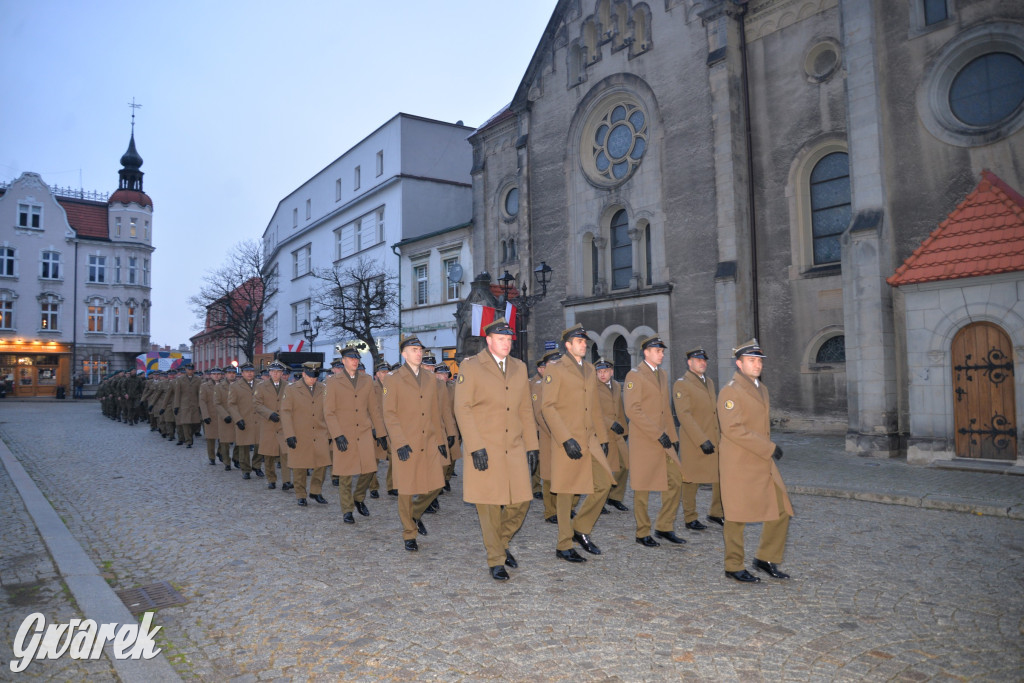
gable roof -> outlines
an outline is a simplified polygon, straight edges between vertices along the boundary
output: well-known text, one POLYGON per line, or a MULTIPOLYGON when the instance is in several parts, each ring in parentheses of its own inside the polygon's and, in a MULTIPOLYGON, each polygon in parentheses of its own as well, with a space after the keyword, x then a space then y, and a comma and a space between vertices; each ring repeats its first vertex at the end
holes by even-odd
POLYGON ((1024 198, 992 172, 985 169, 978 185, 903 263, 887 281, 891 286, 947 280, 1009 272, 1024 271, 1024 198))
POLYGON ((78 200, 58 196, 54 197, 65 211, 69 225, 75 230, 79 237, 97 239, 109 240, 108 213, 108 206, 106 202, 98 202, 78 200))

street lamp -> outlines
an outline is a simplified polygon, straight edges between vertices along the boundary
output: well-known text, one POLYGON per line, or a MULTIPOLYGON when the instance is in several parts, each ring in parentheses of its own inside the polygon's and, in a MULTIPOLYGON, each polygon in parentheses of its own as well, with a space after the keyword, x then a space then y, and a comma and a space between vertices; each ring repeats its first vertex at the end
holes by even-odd
POLYGON ((534 274, 536 281, 542 288, 541 298, 546 295, 547 285, 550 282, 553 271, 551 267, 547 265, 545 261, 542 261, 541 264, 534 269, 534 274))
POLYGON ((314 342, 319 333, 323 321, 319 314, 314 320, 315 325, 311 324, 308 319, 303 321, 301 325, 301 329, 304 337, 309 343, 310 347, 310 352, 314 352, 314 342))
POLYGON ((516 277, 510 274, 507 270, 498 278, 498 282, 503 292, 505 301, 512 304, 516 307, 517 313, 514 329, 517 337, 519 350, 519 358, 528 364, 528 319, 530 310, 546 296, 547 286, 551 280, 554 270, 543 261, 533 271, 536 282, 541 286, 541 293, 533 295, 527 293, 528 286, 525 282, 520 293, 517 297, 510 297, 511 290, 515 289, 516 277))

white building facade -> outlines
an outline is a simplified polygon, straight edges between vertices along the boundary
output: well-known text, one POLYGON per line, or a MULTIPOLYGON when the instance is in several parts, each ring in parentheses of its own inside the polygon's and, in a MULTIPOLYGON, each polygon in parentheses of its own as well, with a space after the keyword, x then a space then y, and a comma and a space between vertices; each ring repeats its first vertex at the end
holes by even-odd
MULTIPOLYGON (((472 211, 470 167, 472 154, 467 138, 473 128, 399 113, 281 200, 263 235, 267 275, 273 289, 264 314, 264 348, 268 351, 302 347, 306 351, 323 351, 328 361, 339 348, 361 341, 322 330, 311 348, 303 335, 303 321, 314 321, 319 314, 313 295, 322 282, 313 271, 330 266, 342 271, 363 259, 380 264, 380 273, 399 278, 399 256, 393 246, 401 241, 469 222, 472 211)), ((376 330, 375 344, 390 362, 397 360, 400 328, 376 330)), ((368 368, 373 366, 372 359, 364 358, 368 368)), ((403 291, 408 280, 401 276, 403 291)))

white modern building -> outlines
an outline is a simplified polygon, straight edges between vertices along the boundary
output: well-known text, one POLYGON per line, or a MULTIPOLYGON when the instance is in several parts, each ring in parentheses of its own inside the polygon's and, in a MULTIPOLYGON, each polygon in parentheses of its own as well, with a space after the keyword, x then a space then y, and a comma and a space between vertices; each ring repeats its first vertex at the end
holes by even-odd
POLYGON ((88 391, 109 372, 135 368, 135 357, 149 350, 150 276, 152 265, 152 200, 143 192, 141 159, 132 134, 127 151, 122 157, 118 188, 112 195, 49 187, 38 173, 26 172, 10 183, 0 185, 0 381, 7 392, 20 396, 54 396, 62 387, 70 397, 72 377, 81 373, 88 391))
MULTIPOLYGON (((304 350, 322 351, 329 360, 338 348, 363 340, 335 338, 323 329, 311 350, 303 335, 303 321, 314 321, 320 312, 313 302, 313 294, 322 283, 313 274, 315 269, 333 266, 342 271, 364 259, 379 263, 381 272, 399 278, 405 298, 411 274, 400 273, 399 256, 394 246, 399 242, 470 222, 472 210, 471 149, 466 137, 474 131, 460 122, 455 124, 399 113, 280 201, 263 234, 268 279, 274 288, 264 314, 264 348, 268 351, 304 345, 304 350)), ((397 360, 400 328, 377 331, 376 345, 391 363, 397 360)), ((366 358, 367 367, 372 367, 372 359, 366 358)))

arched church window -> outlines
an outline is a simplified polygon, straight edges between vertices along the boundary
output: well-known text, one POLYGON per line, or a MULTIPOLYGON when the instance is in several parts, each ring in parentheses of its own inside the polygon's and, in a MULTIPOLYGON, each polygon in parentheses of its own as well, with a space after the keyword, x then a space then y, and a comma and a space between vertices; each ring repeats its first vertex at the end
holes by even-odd
POLYGON ((614 186, 626 181, 640 164, 648 145, 648 117, 639 104, 626 95, 619 95, 594 111, 584 128, 581 149, 583 166, 588 178, 596 184, 603 186, 614 186))
POLYGON ((815 363, 827 364, 846 363, 845 350, 845 335, 838 335, 830 338, 821 345, 818 350, 815 359, 815 363))
POLYGON ((619 210, 612 218, 610 229, 610 234, 612 269, 612 289, 628 289, 633 270, 632 255, 632 246, 629 231, 628 217, 625 210, 619 210))
POLYGON ((653 277, 652 272, 652 258, 651 235, 651 228, 649 224, 645 226, 644 234, 645 254, 646 285, 651 285, 653 277))
POLYGON ((627 343, 624 337, 618 336, 613 344, 613 354, 614 378, 618 381, 623 381, 632 367, 632 360, 630 356, 627 343))
POLYGON ((841 152, 834 152, 822 158, 814 167, 810 175, 810 195, 814 266, 840 262, 840 236, 849 224, 851 216, 851 195, 848 154, 841 152))

